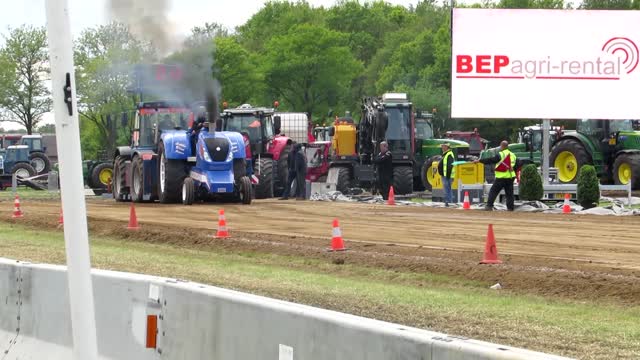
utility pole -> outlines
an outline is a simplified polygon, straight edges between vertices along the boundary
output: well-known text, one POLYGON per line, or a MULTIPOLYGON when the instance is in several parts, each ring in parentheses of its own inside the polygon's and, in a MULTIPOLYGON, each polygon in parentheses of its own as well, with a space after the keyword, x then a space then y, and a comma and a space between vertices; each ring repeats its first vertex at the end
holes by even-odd
POLYGON ((543 119, 543 126, 542 133, 543 137, 542 152, 541 157, 542 155, 542 171, 543 185, 549 185, 549 156, 550 128, 551 130, 550 123, 550 119, 543 119))
MULTIPOLYGON (((46 13, 53 100, 59 163, 62 207, 65 219, 64 234, 66 251, 70 314, 71 318, 74 360, 97 360, 97 344, 93 293, 84 189, 78 115, 76 96, 73 56, 73 46, 69 20, 68 0, 46 0, 46 13)), ((50 321, 44 318, 39 321, 50 321)))

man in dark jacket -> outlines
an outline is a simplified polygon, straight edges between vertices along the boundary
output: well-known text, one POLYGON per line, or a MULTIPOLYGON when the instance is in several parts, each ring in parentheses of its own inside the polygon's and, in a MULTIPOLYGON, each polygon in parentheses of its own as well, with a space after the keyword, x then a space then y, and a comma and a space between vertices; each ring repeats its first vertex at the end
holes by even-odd
MULTIPOLYGON (((297 173, 296 162, 297 154, 300 149, 299 144, 294 144, 291 149, 289 153, 287 158, 288 174, 287 182, 285 185, 282 196, 279 200, 287 200, 289 197, 292 184, 297 177, 297 173)), ((297 186, 296 188, 296 193, 297 193, 297 186)), ((295 196, 296 194, 292 194, 295 196)))
POLYGON ((377 166, 378 185, 384 200, 387 200, 390 188, 392 184, 393 178, 393 171, 392 154, 388 149, 388 145, 386 141, 380 142, 380 153, 375 157, 373 161, 377 166))
POLYGON ((306 200, 306 180, 307 160, 301 144, 295 144, 298 148, 295 158, 296 180, 297 187, 296 192, 296 196, 297 200, 306 200))

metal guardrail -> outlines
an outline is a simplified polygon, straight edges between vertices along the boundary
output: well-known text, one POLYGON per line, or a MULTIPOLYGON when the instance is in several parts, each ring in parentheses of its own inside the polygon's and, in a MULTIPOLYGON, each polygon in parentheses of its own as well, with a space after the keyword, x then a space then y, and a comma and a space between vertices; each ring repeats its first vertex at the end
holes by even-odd
MULTIPOLYGON (((175 279, 92 269, 99 360, 217 359, 222 360, 252 359, 311 360, 399 360, 422 359, 493 360, 568 360, 568 358, 475 340, 327 310, 175 279)), ((5 360, 22 359, 66 360, 72 358, 73 341, 71 332, 70 307, 66 266, 24 263, 0 258, 0 298, 6 301, 0 314, 0 352, 5 360)))
MULTIPOLYGON (((564 194, 570 194, 574 200, 577 196, 577 184, 547 184, 543 186, 544 200, 550 200, 555 199, 560 200, 564 200, 564 194), (562 195, 557 197, 549 197, 551 196, 562 195)), ((492 185, 488 183, 480 184, 464 184, 458 183, 458 199, 462 199, 461 195, 465 191, 476 190, 474 191, 480 190, 483 192, 483 196, 488 194, 492 185)), ((627 204, 631 204, 632 190, 632 185, 630 181, 627 185, 607 185, 599 184, 600 194, 604 191, 627 191, 627 204)), ((514 195, 518 195, 518 185, 514 184, 514 195)), ((502 190, 500 194, 504 194, 504 190, 502 190)))

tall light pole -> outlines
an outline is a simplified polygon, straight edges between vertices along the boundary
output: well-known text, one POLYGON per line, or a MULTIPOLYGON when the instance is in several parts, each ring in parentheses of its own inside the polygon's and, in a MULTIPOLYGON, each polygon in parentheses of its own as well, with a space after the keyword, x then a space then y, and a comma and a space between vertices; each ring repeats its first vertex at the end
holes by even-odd
POLYGON ((70 312, 73 336, 73 360, 97 360, 97 345, 92 281, 84 189, 78 115, 76 100, 75 81, 73 57, 73 46, 69 20, 69 12, 67 0, 46 0, 47 31, 52 82, 53 107, 55 118, 56 135, 59 164, 62 206, 65 219, 64 232, 66 251, 70 312))

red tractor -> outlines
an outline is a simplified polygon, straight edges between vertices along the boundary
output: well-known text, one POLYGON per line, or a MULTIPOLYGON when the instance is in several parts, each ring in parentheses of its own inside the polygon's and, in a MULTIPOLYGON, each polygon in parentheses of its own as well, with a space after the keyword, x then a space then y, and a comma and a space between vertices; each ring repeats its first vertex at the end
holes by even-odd
POLYGON ((479 133, 477 128, 475 128, 474 131, 447 131, 445 135, 446 138, 451 139, 467 142, 469 145, 469 155, 477 156, 481 155, 479 154, 488 147, 489 141, 481 137, 479 133))
MULTIPOLYGON (((248 141, 247 147, 251 151, 246 157, 251 159, 253 172, 258 181, 255 185, 255 199, 269 198, 281 195, 287 182, 288 173, 287 158, 293 141, 288 136, 280 135, 281 129, 281 120, 279 116, 274 116, 275 108, 255 107, 249 104, 244 104, 235 108, 229 109, 225 101, 219 121, 216 127, 218 131, 234 131, 242 133, 248 141)), ((273 104, 276 109, 279 105, 277 101, 273 104)))

